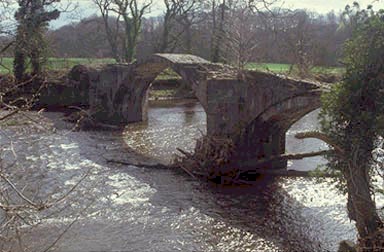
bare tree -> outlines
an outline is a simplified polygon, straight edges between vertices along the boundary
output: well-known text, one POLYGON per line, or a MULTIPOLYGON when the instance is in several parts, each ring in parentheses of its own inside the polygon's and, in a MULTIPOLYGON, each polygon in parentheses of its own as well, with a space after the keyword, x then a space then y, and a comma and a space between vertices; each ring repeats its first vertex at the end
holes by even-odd
POLYGON ((111 11, 113 11, 113 0, 93 0, 93 1, 97 6, 98 7, 102 17, 104 24, 107 39, 111 48, 111 52, 113 57, 117 62, 121 62, 121 58, 119 50, 119 37, 121 18, 121 14, 119 13, 115 16, 111 17, 111 11))
POLYGON ((135 57, 138 40, 141 32, 141 28, 143 16, 148 10, 152 4, 152 0, 145 1, 140 3, 138 0, 113 0, 117 8, 114 9, 115 12, 123 17, 125 31, 123 41, 124 61, 129 63, 133 61, 135 57))
POLYGON ((211 5, 212 3, 212 33, 211 46, 212 50, 211 61, 214 62, 219 62, 221 59, 221 51, 220 42, 225 36, 224 26, 226 9, 227 8, 226 4, 226 0, 222 0, 221 4, 218 0, 212 0, 211 5), (217 12, 219 12, 219 16, 218 14, 217 12))
MULTIPOLYGON (((247 26, 242 26, 241 22, 251 17, 251 13, 264 14, 266 12, 272 12, 270 8, 280 0, 242 0, 238 1, 224 0, 212 0, 211 3, 212 27, 211 52, 211 60, 214 62, 225 61, 228 57, 226 50, 228 49, 223 48, 225 40, 228 38, 228 32, 234 31, 237 33, 237 29, 241 29, 245 30, 247 26), (240 18, 236 15, 240 15, 241 19, 238 24, 239 27, 234 27, 233 18, 240 18), (237 10, 237 14, 233 15, 237 10)), ((237 39, 237 47, 244 47, 244 34, 234 34, 237 39), (240 44, 239 40, 243 40, 240 44)), ((251 47, 247 48, 251 50, 251 47)))
POLYGON ((203 5, 203 1, 199 0, 186 0, 184 5, 181 6, 181 10, 177 18, 178 23, 181 25, 181 29, 183 32, 183 51, 187 53, 192 53, 192 44, 193 40, 192 27, 203 21, 203 17, 201 17, 201 12, 203 5))
MULTIPOLYGON (((70 207, 69 199, 71 194, 76 190, 82 181, 89 175, 89 171, 72 186, 59 194, 46 192, 40 193, 41 181, 35 178, 32 183, 28 183, 28 180, 19 175, 25 171, 21 161, 20 154, 14 146, 17 142, 23 144, 30 145, 33 141, 28 139, 27 134, 53 132, 54 128, 48 124, 46 119, 38 113, 32 113, 28 111, 35 102, 35 98, 41 89, 37 90, 35 94, 26 103, 27 105, 22 108, 12 105, 18 99, 27 99, 23 97, 16 97, 8 102, 10 94, 14 92, 15 88, 13 84, 5 85, 1 82, 0 89, 0 133, 2 141, 0 147, 0 251, 4 252, 19 251, 34 251, 29 244, 24 242, 24 237, 35 228, 46 220, 52 217, 56 213, 60 213, 66 208, 70 207), (8 128, 12 124, 12 129, 8 128)), ((78 219, 76 217, 53 241, 46 244, 39 244, 46 247, 40 251, 47 251, 54 247, 61 238, 78 219)), ((74 210, 71 214, 79 215, 74 210)), ((23 83, 18 83, 18 85, 23 85, 23 83)), ((42 82, 41 87, 45 86, 42 82)))
POLYGON ((92 0, 98 7, 103 17, 108 38, 114 56, 118 61, 122 61, 130 63, 134 61, 136 53, 136 49, 141 31, 143 18, 144 14, 148 11, 152 4, 152 0, 147 0, 143 1, 137 0, 92 0), (122 57, 118 56, 118 45, 120 18, 123 24, 124 31, 121 35, 122 57), (110 24, 111 12, 115 15, 114 28, 110 24))
POLYGON ((228 61, 234 63, 242 71, 253 56, 253 53, 258 46, 258 37, 259 33, 258 30, 260 25, 259 20, 255 14, 251 10, 244 2, 238 1, 235 6, 232 6, 229 12, 229 22, 227 22, 227 30, 225 40, 222 44, 224 44, 225 51, 227 52, 228 61))
POLYGON ((173 29, 176 24, 175 21, 178 14, 184 1, 174 0, 164 0, 165 7, 166 7, 163 19, 162 32, 160 43, 158 47, 157 51, 161 52, 165 52, 169 51, 170 52, 174 51, 175 48, 177 44, 177 37, 171 37, 173 29))

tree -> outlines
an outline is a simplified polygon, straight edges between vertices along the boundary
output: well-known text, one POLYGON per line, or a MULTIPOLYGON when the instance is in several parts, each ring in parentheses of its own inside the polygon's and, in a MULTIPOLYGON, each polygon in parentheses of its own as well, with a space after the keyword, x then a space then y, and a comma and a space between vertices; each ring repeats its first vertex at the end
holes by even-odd
POLYGON ((287 37, 287 43, 292 51, 294 62, 298 69, 300 77, 306 77, 309 73, 314 61, 313 56, 313 49, 314 45, 313 41, 314 37, 314 32, 315 28, 313 22, 314 19, 312 14, 304 10, 297 10, 290 14, 287 18, 290 20, 289 25, 287 37))
POLYGON ((121 57, 119 51, 119 36, 121 19, 121 15, 119 12, 116 17, 112 17, 110 16, 112 9, 113 4, 113 0, 93 0, 93 1, 97 6, 98 7, 102 17, 104 24, 104 25, 106 36, 110 46, 112 55, 114 59, 118 62, 121 62, 121 57))
POLYGON ((130 63, 134 61, 136 54, 136 50, 142 27, 143 16, 149 9, 152 4, 152 0, 147 0, 143 1, 137 0, 92 0, 98 7, 104 20, 105 28, 112 51, 115 59, 125 62, 130 63), (119 56, 118 47, 118 39, 121 35, 121 39, 122 57, 119 56), (115 14, 114 28, 110 24, 111 19, 110 14, 111 12, 115 14), (124 32, 121 34, 119 29, 120 21, 120 17, 122 21, 124 32))
POLYGON ((214 62, 218 62, 222 59, 220 42, 225 36, 224 23, 226 19, 226 0, 221 0, 223 1, 219 4, 216 0, 212 0, 212 25, 211 54, 211 61, 214 62), (219 17, 218 15, 217 11, 218 13, 219 11, 219 17))
POLYGON ((114 10, 117 14, 122 16, 124 23, 124 27, 125 31, 123 41, 123 45, 124 61, 128 63, 133 62, 136 53, 136 49, 139 37, 141 30, 142 20, 143 16, 152 4, 152 0, 145 1, 140 4, 138 0, 113 0, 115 5, 118 7, 114 10))
POLYGON ((184 5, 181 6, 180 13, 176 17, 177 21, 181 26, 182 33, 183 37, 182 50, 187 53, 192 53, 193 33, 193 26, 199 24, 203 19, 200 14, 202 15, 201 10, 203 2, 202 0, 186 0, 184 5))
MULTIPOLYGON (((374 170, 374 159, 372 153, 379 143, 378 138, 384 134, 384 104, 383 100, 384 86, 384 10, 374 13, 368 8, 368 14, 354 26, 352 38, 345 45, 345 57, 346 73, 343 81, 332 88, 331 92, 324 95, 323 100, 323 107, 321 115, 321 123, 324 134, 321 138, 334 147, 335 152, 327 157, 329 161, 329 169, 340 173, 339 183, 348 195, 348 202, 347 206, 350 219, 355 220, 362 247, 369 248, 363 251, 374 251, 375 241, 374 237, 384 225, 377 212, 374 197, 375 192, 372 185, 374 170), (365 240, 366 236, 372 238, 365 240)), ((323 134, 318 133, 311 136, 317 137, 323 134)))
POLYGON ((177 44, 179 38, 173 34, 175 31, 173 30, 176 24, 176 16, 180 14, 182 10, 182 8, 186 1, 180 0, 164 0, 164 4, 166 8, 164 14, 162 26, 162 31, 161 35, 160 42, 157 49, 158 52, 173 52, 177 44))
POLYGON ((260 24, 258 19, 257 14, 253 13, 249 7, 243 1, 238 1, 235 6, 231 7, 229 13, 229 20, 232 20, 227 25, 227 30, 225 38, 224 47, 227 54, 228 60, 236 65, 238 69, 243 70, 253 55, 253 53, 258 46, 259 46, 258 39, 259 32, 258 32, 260 24))
POLYGON ((19 8, 15 15, 15 18, 18 22, 16 38, 16 44, 14 52, 14 73, 16 80, 20 81, 24 78, 27 68, 26 61, 28 57, 31 61, 32 71, 32 75, 40 75, 42 72, 42 67, 46 60, 45 50, 46 52, 46 45, 44 36, 47 29, 48 23, 50 21, 59 18, 60 13, 57 9, 47 10, 61 0, 18 0, 19 8))

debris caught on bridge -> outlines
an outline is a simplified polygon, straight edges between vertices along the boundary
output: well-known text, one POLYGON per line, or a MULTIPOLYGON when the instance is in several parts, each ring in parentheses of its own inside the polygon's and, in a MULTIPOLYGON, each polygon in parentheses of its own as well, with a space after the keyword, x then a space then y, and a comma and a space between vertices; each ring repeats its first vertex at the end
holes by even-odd
POLYGON ((238 169, 234 168, 233 164, 234 144, 232 140, 228 138, 218 138, 210 136, 204 136, 197 141, 194 153, 190 153, 180 149, 176 149, 181 153, 181 156, 177 156, 173 162, 174 166, 180 168, 193 177, 200 177, 219 184, 231 184, 239 182, 239 176, 240 174, 238 169))
POLYGON ((323 150, 315 152, 292 154, 283 154, 263 159, 243 160, 237 160, 235 154, 236 146, 232 139, 228 138, 220 138, 209 136, 204 136, 197 141, 195 149, 193 153, 177 148, 181 155, 176 156, 172 166, 180 169, 190 176, 194 178, 198 177, 215 183, 224 185, 235 184, 246 184, 250 183, 249 178, 254 178, 262 175, 292 177, 312 177, 316 176, 329 177, 334 177, 336 174, 321 173, 315 173, 307 171, 301 171, 282 169, 273 169, 273 167, 269 167, 272 161, 281 160, 297 160, 317 156, 325 155, 333 151, 331 150, 323 150))

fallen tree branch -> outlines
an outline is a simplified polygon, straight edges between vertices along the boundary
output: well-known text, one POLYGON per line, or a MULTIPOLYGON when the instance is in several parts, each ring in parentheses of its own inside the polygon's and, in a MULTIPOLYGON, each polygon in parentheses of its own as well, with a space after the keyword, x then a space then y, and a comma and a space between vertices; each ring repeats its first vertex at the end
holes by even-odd
POLYGON ((191 159, 195 159, 192 154, 189 153, 179 148, 176 148, 177 152, 178 151, 187 157, 191 159))
POLYGON ((299 171, 295 170, 279 169, 267 169, 261 168, 259 169, 255 169, 247 171, 248 174, 255 174, 270 175, 274 176, 291 177, 335 177, 338 175, 329 173, 324 173, 318 174, 311 171, 299 171))
POLYGON ((179 165, 180 168, 191 177, 195 179, 196 179, 196 176, 183 165, 179 165))
POLYGON ((153 169, 151 168, 162 169, 172 169, 173 167, 173 166, 161 164, 162 163, 153 164, 149 164, 130 162, 120 160, 110 159, 104 157, 107 163, 111 163, 123 165, 130 166, 135 166, 139 167, 148 168, 153 169))
POLYGON ((2 121, 10 117, 11 117, 16 114, 19 113, 19 110, 13 110, 13 111, 1 117, 0 116, 0 121, 2 121))
POLYGON ((273 156, 269 158, 265 159, 254 159, 246 161, 240 164, 241 168, 240 169, 242 172, 245 171, 253 170, 260 167, 265 165, 271 162, 277 161, 298 160, 310 157, 320 156, 328 154, 334 152, 331 150, 324 150, 320 151, 307 153, 291 154, 284 154, 276 156, 273 156))
POLYGON ((327 135, 323 133, 317 131, 313 131, 311 132, 307 132, 297 133, 295 136, 295 138, 300 139, 313 138, 318 139, 326 143, 332 147, 337 153, 342 155, 344 154, 344 150, 337 144, 327 135))

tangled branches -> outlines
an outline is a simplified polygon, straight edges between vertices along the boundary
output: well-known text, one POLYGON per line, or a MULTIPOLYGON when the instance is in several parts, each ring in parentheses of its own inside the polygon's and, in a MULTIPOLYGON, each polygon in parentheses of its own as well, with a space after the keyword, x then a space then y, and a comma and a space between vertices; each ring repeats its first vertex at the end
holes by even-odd
POLYGON ((193 154, 187 152, 180 149, 177 150, 182 153, 183 156, 177 157, 174 161, 174 165, 180 168, 193 177, 202 177, 210 181, 220 184, 230 184, 238 182, 240 173, 239 169, 233 168, 232 163, 235 145, 231 139, 227 138, 218 138, 205 136, 198 140, 193 154))
MULTIPOLYGON (((38 178, 29 180, 28 176, 20 175, 26 170, 33 169, 24 167, 20 162, 20 154, 18 149, 14 145, 21 142, 26 145, 31 145, 30 140, 24 136, 27 134, 54 130, 49 123, 40 113, 32 112, 28 111, 33 105, 46 82, 44 81, 37 86, 34 78, 24 82, 16 84, 9 78, 9 82, 5 83, 5 79, 2 80, 2 88, 0 92, 0 138, 1 142, 0 149, 0 251, 4 252, 13 251, 32 251, 28 243, 23 242, 26 235, 41 224, 47 219, 59 213, 69 205, 69 195, 73 193, 84 179, 88 176, 89 171, 71 187, 64 192, 58 194, 52 193, 41 193, 39 189, 43 186, 40 182, 38 178), (30 85, 36 85, 31 88, 30 85)), ((55 245, 61 237, 77 220, 76 217, 57 238, 49 244, 44 244, 45 247, 38 251, 47 251, 55 245)))

